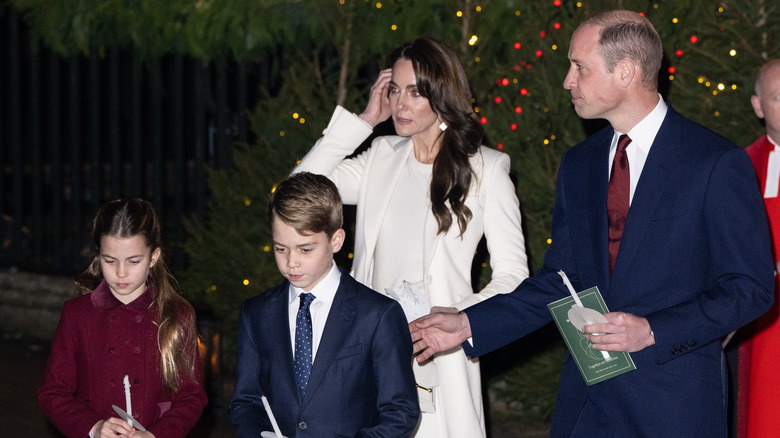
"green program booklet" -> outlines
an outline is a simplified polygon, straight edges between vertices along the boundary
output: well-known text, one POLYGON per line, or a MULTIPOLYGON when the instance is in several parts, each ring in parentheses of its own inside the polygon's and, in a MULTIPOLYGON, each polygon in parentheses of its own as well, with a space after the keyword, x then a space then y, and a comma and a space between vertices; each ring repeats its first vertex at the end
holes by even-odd
MULTIPOLYGON (((587 385, 589 386, 636 369, 635 365, 628 352, 604 352, 594 349, 584 334, 572 322, 569 311, 574 307, 578 307, 572 295, 549 304, 548 307, 561 334, 587 385)), ((597 287, 593 287, 577 294, 584 307, 595 310, 599 314, 607 313, 608 309, 597 287)), ((600 321, 586 321, 586 323, 596 323, 600 321)))

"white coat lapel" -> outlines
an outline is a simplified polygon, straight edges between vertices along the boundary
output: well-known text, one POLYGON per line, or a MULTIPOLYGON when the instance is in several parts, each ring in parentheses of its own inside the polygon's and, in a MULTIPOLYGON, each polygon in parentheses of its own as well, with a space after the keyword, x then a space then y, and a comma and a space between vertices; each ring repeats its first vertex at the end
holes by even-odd
POLYGON ((379 145, 376 153, 373 158, 374 162, 369 173, 365 199, 364 231, 366 250, 366 260, 372 260, 380 229, 388 207, 390 199, 395 189, 403 167, 413 150, 411 139, 407 138, 394 145, 379 145))
MULTIPOLYGON (((423 240, 424 246, 423 250, 424 264, 424 271, 423 272, 426 288, 428 284, 427 278, 429 275, 431 262, 436 249, 444 234, 438 234, 438 224, 432 211, 430 205, 426 213, 425 226, 423 240)), ((429 299, 430 297, 430 291, 428 291, 429 299)), ((453 226, 457 226, 457 224, 453 224, 453 226)))

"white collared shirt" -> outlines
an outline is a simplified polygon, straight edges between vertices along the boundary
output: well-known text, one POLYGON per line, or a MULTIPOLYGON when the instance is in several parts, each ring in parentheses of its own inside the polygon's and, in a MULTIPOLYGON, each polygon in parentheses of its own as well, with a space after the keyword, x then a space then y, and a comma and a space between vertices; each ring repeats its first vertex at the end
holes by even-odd
MULTIPOLYGON (((326 276, 308 293, 313 293, 315 297, 310 306, 310 311, 312 319, 312 362, 314 361, 327 319, 340 282, 341 273, 334 261, 330 270, 326 276)), ((295 347, 295 341, 296 319, 300 304, 299 294, 307 292, 295 287, 290 284, 288 289, 289 293, 288 297, 289 301, 288 310, 290 330, 291 347, 294 355, 295 347)))
MULTIPOLYGON (((626 148, 629 163, 630 179, 630 193, 629 206, 633 199, 634 193, 653 142, 667 113, 667 106, 659 93, 659 101, 655 108, 643 119, 638 123, 627 133, 632 141, 626 148)), ((612 164, 616 151, 619 136, 623 134, 618 131, 614 131, 612 142, 610 147, 608 173, 612 168, 612 164)))

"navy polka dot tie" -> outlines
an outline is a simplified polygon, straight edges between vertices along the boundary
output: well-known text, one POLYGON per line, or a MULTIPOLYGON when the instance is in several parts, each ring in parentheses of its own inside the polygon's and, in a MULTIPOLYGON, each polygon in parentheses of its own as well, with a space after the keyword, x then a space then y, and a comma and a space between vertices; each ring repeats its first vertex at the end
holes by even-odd
POLYGON ((300 293, 300 305, 296 319, 295 344, 295 357, 294 370, 297 386, 302 398, 304 394, 309 379, 312 363, 312 321, 309 307, 315 296, 309 293, 300 293))

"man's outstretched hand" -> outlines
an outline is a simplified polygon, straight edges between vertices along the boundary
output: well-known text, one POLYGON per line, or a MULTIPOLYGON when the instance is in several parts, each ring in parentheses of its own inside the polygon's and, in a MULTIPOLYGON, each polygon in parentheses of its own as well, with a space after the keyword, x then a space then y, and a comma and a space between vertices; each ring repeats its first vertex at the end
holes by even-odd
POLYGON ((417 356, 416 361, 421 362, 429 359, 436 353, 448 350, 458 346, 471 337, 471 330, 468 318, 465 313, 460 313, 458 309, 449 307, 433 307, 430 314, 417 319, 408 324, 414 344, 414 352, 417 356))

